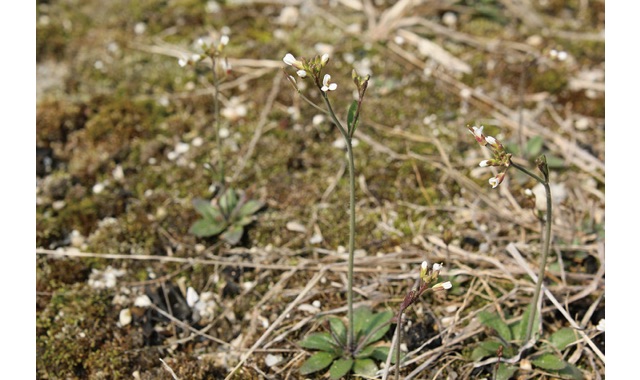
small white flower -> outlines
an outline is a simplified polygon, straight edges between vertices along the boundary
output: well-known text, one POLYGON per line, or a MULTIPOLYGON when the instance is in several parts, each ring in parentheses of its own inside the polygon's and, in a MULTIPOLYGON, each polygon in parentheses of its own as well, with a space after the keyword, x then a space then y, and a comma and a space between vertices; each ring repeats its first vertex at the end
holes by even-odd
POLYGON ((496 143, 496 139, 494 137, 490 136, 486 136, 485 140, 487 140, 485 141, 491 145, 495 145, 496 143))
POLYGON ((442 283, 442 287, 446 290, 448 290, 452 288, 452 285, 450 281, 445 281, 447 282, 442 283))
POLYGON ((481 167, 487 167, 489 166, 489 162, 491 161, 487 160, 484 160, 479 163, 480 168, 481 167))
POLYGON ((421 265, 421 269, 423 270, 427 270, 428 268, 428 263, 427 261, 423 261, 421 265))
POLYGON ((303 63, 295 58, 292 54, 288 53, 287 53, 283 59, 283 62, 288 65, 292 66, 300 70, 304 69, 303 64, 303 63))
POLYGON ((307 72, 304 70, 298 70, 297 73, 298 76, 302 78, 305 78, 307 76, 307 72))
POLYGON ((478 137, 482 137, 483 133, 483 130, 484 126, 482 126, 478 127, 474 126, 472 127, 473 131, 471 132, 474 136, 478 137))
POLYGON ((229 36, 227 35, 222 35, 220 41, 221 46, 226 46, 229 42, 229 36))
POLYGON ((500 183, 500 182, 498 177, 493 177, 489 179, 489 184, 493 187, 491 188, 496 188, 500 183))
POLYGON ((322 55, 321 60, 322 65, 324 65, 328 62, 329 58, 329 54, 326 53, 322 55))
POLYGON ((323 92, 332 91, 336 90, 337 86, 337 84, 335 83, 330 83, 331 76, 329 74, 325 74, 323 80, 323 85, 321 89, 323 92))
POLYGON ((184 67, 188 64, 188 61, 182 58, 181 57, 178 61, 179 66, 184 67))
POLYGON ((198 46, 203 49, 206 48, 206 44, 202 38, 198 38, 197 42, 197 46, 198 46))
POLYGON ((605 318, 602 318, 598 323, 598 325, 596 327, 597 330, 603 332, 605 332, 605 318))
POLYGON ((433 266, 432 270, 434 271, 438 271, 442 269, 443 265, 442 263, 434 263, 433 266))

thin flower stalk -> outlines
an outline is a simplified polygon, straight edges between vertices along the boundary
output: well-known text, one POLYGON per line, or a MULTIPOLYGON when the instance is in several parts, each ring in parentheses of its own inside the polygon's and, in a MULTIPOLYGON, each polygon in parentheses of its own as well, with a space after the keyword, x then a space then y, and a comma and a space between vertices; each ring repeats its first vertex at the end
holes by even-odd
POLYGON ((539 266, 538 278, 530 306, 530 310, 525 337, 523 341, 523 347, 528 344, 533 335, 534 324, 536 319, 536 313, 541 294, 542 285, 544 278, 546 265, 549 253, 551 232, 552 210, 552 201, 550 189, 548 166, 544 155, 540 156, 536 161, 536 165, 542 176, 536 174, 524 167, 516 163, 512 160, 512 156, 497 139, 491 136, 485 136, 483 133, 483 126, 479 127, 474 126, 468 128, 478 143, 482 146, 488 147, 492 152, 494 157, 490 160, 484 160, 479 163, 479 167, 486 167, 491 166, 504 167, 505 170, 488 180, 493 189, 500 185, 503 181, 509 168, 513 167, 542 184, 545 190, 546 200, 546 212, 545 227, 539 266))

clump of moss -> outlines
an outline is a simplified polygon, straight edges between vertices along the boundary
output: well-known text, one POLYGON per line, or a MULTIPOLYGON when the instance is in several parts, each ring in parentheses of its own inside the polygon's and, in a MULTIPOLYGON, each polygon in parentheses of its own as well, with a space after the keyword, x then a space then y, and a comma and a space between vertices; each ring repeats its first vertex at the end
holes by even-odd
POLYGON ((124 353, 128 348, 126 342, 119 341, 117 345, 111 345, 112 350, 103 350, 116 336, 118 312, 111 305, 111 296, 105 292, 96 292, 82 285, 57 289, 45 310, 38 314, 36 319, 37 371, 40 375, 53 375, 65 378, 91 378, 103 368, 106 355, 115 361, 109 367, 111 379, 126 375, 120 371, 126 368, 126 357, 124 353), (95 355, 99 351, 102 355, 95 355))

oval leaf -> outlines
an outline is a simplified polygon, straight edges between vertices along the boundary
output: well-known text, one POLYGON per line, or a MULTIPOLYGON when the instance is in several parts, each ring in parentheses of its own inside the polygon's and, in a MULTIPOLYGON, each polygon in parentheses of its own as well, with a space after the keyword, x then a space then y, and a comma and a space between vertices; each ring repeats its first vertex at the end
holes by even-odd
POLYGON ((499 364, 495 379, 498 380, 507 380, 511 379, 512 375, 519 369, 517 367, 503 363, 499 363, 499 364))
POLYGON ((315 333, 308 336, 299 343, 300 346, 307 349, 313 349, 325 351, 330 352, 334 352, 336 349, 336 344, 331 335, 327 332, 322 332, 318 333, 315 333))
POLYGON ((340 318, 336 317, 328 317, 331 330, 338 342, 343 345, 346 345, 346 338, 347 330, 344 323, 340 318))
POLYGON ((361 375, 371 377, 375 376, 376 372, 377 372, 378 368, 374 361, 370 359, 356 359, 353 368, 353 373, 361 375))
POLYGON ((234 245, 238 244, 238 243, 242 237, 244 230, 242 226, 240 225, 231 225, 221 236, 221 238, 228 242, 230 245, 234 245))
POLYGON ((334 356, 330 353, 321 351, 314 354, 305 361, 300 368, 300 372, 303 376, 323 369, 329 366, 333 362, 334 356))
POLYGON ((211 220, 205 219, 200 219, 195 222, 191 227, 189 231, 192 234, 199 237, 206 237, 213 236, 218 234, 224 230, 226 226, 224 223, 217 223, 211 220))
POLYGON ((551 335, 550 340, 553 345, 559 350, 563 350, 569 345, 577 341, 578 336, 575 330, 571 328, 562 328, 551 335))
POLYGON ((248 201, 242 205, 239 211, 239 216, 241 217, 250 216, 254 214, 264 206, 264 203, 260 201, 256 200, 250 200, 248 201))
POLYGON ((211 205, 209 201, 202 199, 193 199, 192 203, 196 211, 204 218, 208 220, 216 221, 220 221, 224 220, 224 218, 218 209, 211 205))
POLYGON ((348 373, 349 373, 352 368, 354 363, 354 359, 339 359, 334 361, 329 371, 330 377, 331 379, 336 380, 340 379, 348 373))
POLYGON ((532 360, 532 364, 542 369, 558 371, 566 367, 567 363, 555 355, 550 353, 546 353, 532 360))
POLYGON ((512 341, 512 336, 511 331, 508 326, 500 317, 497 313, 491 313, 486 311, 482 311, 478 316, 482 324, 493 329, 506 341, 512 341))
POLYGON ((370 320, 367 326, 365 326, 364 335, 367 339, 364 345, 368 345, 375 342, 379 340, 387 333, 391 326, 389 322, 394 316, 393 311, 387 311, 375 314, 370 320))

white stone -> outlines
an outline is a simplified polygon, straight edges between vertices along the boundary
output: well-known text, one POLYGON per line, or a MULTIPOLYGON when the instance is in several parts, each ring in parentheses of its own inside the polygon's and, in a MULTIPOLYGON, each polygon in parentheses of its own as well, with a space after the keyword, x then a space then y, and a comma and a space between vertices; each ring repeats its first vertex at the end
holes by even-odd
POLYGON ((119 322, 120 326, 125 326, 131 323, 132 319, 132 315, 130 310, 129 308, 125 308, 120 311, 119 316, 119 322))

